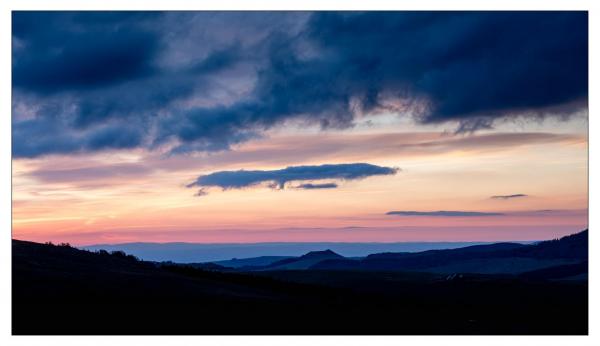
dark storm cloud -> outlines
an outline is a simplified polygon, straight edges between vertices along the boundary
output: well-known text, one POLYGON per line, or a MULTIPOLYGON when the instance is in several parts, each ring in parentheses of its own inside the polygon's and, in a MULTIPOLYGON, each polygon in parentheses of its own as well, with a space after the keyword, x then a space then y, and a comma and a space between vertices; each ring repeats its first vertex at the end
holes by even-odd
POLYGON ((229 47, 228 47, 214 51, 209 56, 194 64, 189 70, 190 72, 199 73, 213 72, 228 68, 230 66, 236 63, 240 58, 241 53, 239 45, 234 45, 229 47))
POLYGON ((505 199, 503 200, 510 199, 519 198, 528 197, 528 195, 524 194, 514 194, 510 195, 498 195, 492 196, 489 198, 496 199, 505 199))
POLYGON ((421 123, 455 122, 460 133, 493 127, 497 118, 509 118, 517 114, 538 117, 554 114, 564 117, 587 107, 588 37, 586 12, 324 12, 310 13, 113 12, 13 12, 13 154, 18 157, 136 147, 154 148, 173 142, 172 153, 222 150, 249 139, 261 136, 263 131, 293 119, 327 128, 348 128, 357 116, 385 109, 414 116, 421 123))
POLYGON ((356 180, 378 175, 394 175, 400 170, 396 168, 378 166, 365 163, 352 163, 350 164, 328 164, 313 166, 293 166, 277 170, 258 170, 220 171, 198 177, 196 181, 188 185, 188 187, 219 187, 225 189, 237 189, 244 188, 264 183, 270 183, 273 188, 283 188, 287 182, 298 181, 330 179, 347 180, 356 180))
POLYGON ((414 216, 432 216, 455 217, 468 217, 491 216, 501 216, 505 214, 493 212, 484 212, 462 211, 391 211, 386 213, 386 215, 414 216))
POLYGON ((142 23, 155 15, 148 13, 107 12, 64 12, 60 13, 46 12, 13 12, 13 37, 24 45, 23 49, 18 47, 14 48, 13 81, 14 87, 43 94, 99 87, 150 75, 155 72, 152 63, 159 50, 159 34, 143 28, 142 23))
POLYGON ((96 127, 78 134, 66 133, 64 121, 59 118, 48 118, 13 122, 12 131, 12 148, 14 156, 30 158, 48 154, 63 154, 110 149, 129 149, 141 146, 144 134, 142 128, 130 124, 106 125, 96 127))
POLYGON ((400 13, 378 12, 351 14, 324 12, 314 15, 308 28, 310 35, 330 57, 328 64, 333 67, 330 74, 320 74, 313 84, 329 81, 332 76, 352 95, 363 95, 363 107, 376 106, 376 96, 383 92, 398 93, 405 89, 411 94, 425 96, 431 102, 429 111, 423 114, 421 120, 425 122, 437 122, 451 119, 466 120, 482 117, 494 118, 515 111, 535 111, 539 109, 587 99, 588 49, 587 12, 404 12, 400 13))
POLYGON ((320 79, 322 75, 331 75, 331 65, 317 61, 303 61, 297 54, 295 41, 284 35, 274 34, 265 44, 267 65, 259 69, 251 99, 242 101, 226 106, 192 109, 184 112, 178 117, 178 121, 169 121, 162 126, 158 140, 162 141, 175 138, 182 143, 173 151, 180 152, 229 149, 231 145, 259 136, 262 132, 290 119, 298 119, 327 128, 347 128, 351 126, 354 118, 354 112, 349 108, 351 95, 345 92, 343 87, 339 89, 320 79))

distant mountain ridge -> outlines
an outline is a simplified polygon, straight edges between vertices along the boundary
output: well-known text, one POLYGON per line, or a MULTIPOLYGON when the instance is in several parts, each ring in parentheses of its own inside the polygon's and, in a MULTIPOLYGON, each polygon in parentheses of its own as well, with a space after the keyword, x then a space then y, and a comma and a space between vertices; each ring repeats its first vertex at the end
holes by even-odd
POLYGON ((555 240, 544 241, 531 245, 508 243, 501 243, 486 245, 480 245, 456 249, 440 250, 432 250, 415 253, 388 253, 372 254, 361 260, 336 259, 319 262, 310 268, 323 270, 344 269, 362 270, 423 271, 442 273, 464 272, 493 274, 494 273, 506 273, 515 274, 554 266, 579 263, 588 260, 588 230, 581 232, 555 240))
POLYGON ((293 256, 261 256, 257 257, 245 258, 237 259, 239 258, 234 258, 230 260, 216 261, 212 263, 226 267, 232 268, 236 268, 252 266, 265 266, 284 259, 290 258, 293 256))
POLYGON ((321 251, 312 251, 301 256, 289 258, 274 262, 265 266, 246 267, 238 268, 241 270, 291 270, 308 269, 317 264, 323 261, 340 259, 344 259, 346 258, 328 249, 321 251))
MULTIPOLYGON (((569 275, 584 279, 586 273, 588 253, 588 230, 558 239, 538 242, 534 244, 504 243, 477 245, 454 249, 430 250, 419 252, 388 252, 372 254, 365 257, 353 258, 345 257, 329 249, 321 251, 312 251, 300 256, 266 260, 260 258, 251 258, 236 261, 241 265, 220 269, 244 272, 252 272, 298 270, 345 270, 422 272, 441 274, 466 273, 477 274, 522 274, 537 272, 528 277, 556 277, 569 275)), ((211 268, 208 263, 192 265, 199 268, 211 268)), ((222 266, 227 262, 217 262, 222 266)))
MULTIPOLYGON (((268 262, 267 257, 297 257, 312 251, 323 251, 329 249, 341 255, 348 257, 363 257, 370 254, 388 252, 416 252, 434 249, 449 249, 475 245, 490 244, 485 242, 408 242, 386 243, 355 243, 333 242, 284 242, 262 243, 226 243, 220 244, 188 243, 176 242, 174 243, 138 243, 104 244, 81 246, 80 248, 93 251, 97 251, 103 249, 109 251, 122 251, 148 261, 170 261, 178 263, 192 263, 228 261, 234 259, 264 258, 268 262)), ((259 263, 248 263, 243 265, 266 265, 263 260, 258 259, 259 263)), ((223 265, 237 267, 241 265, 228 263, 223 265)))
MULTIPOLYGON (((584 231, 557 239, 538 242, 533 244, 509 243, 477 244, 463 247, 447 249, 433 249, 417 252, 399 252, 387 251, 369 254, 363 257, 346 257, 329 248, 309 251, 297 256, 289 254, 282 256, 265 255, 246 258, 236 258, 219 261, 195 261, 179 264, 207 270, 248 272, 298 270, 347 270, 380 271, 423 272, 442 274, 464 273, 483 274, 509 274, 514 275, 551 268, 565 266, 565 268, 554 272, 561 273, 566 270, 581 270, 581 263, 587 261, 588 253, 588 230, 584 231)), ((176 250, 179 246, 196 251, 200 245, 211 250, 219 250, 209 244, 177 244, 176 250)), ((253 251, 265 246, 273 250, 280 246, 285 249, 290 243, 265 243, 257 245, 253 251)), ((325 243, 317 243, 309 246, 322 248, 325 243)), ((297 251, 308 244, 298 243, 302 246, 293 248, 297 251)), ((358 245, 356 244, 330 243, 334 245, 358 245)), ((169 246, 173 244, 154 244, 154 246, 169 246)), ((249 245, 239 244, 230 246, 244 247, 249 245)), ((553 271, 540 272, 549 273, 553 271)))

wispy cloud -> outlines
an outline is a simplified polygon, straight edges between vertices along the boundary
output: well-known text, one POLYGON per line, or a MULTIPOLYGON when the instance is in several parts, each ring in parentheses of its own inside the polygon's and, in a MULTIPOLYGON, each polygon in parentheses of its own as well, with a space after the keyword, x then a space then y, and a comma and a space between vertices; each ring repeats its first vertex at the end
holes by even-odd
MULTIPOLYGON (((351 163, 349 164, 330 164, 307 166, 291 166, 283 169, 273 170, 258 170, 220 171, 198 177, 193 183, 187 185, 187 187, 219 187, 225 189, 237 189, 244 188, 264 183, 270 183, 273 188, 283 188, 287 182, 296 181, 307 181, 327 179, 350 180, 358 180, 372 176, 383 175, 395 175, 399 170, 399 168, 386 167, 363 163, 351 163)), ((311 187, 315 188, 316 184, 311 187)))
POLYGON ((512 194, 510 195, 498 195, 492 196, 489 198, 496 199, 502 199, 504 200, 518 198, 528 197, 528 195, 524 194, 512 194))
POLYGON ((53 165, 51 161, 48 165, 49 169, 45 167, 31 172, 28 175, 40 181, 47 183, 62 183, 78 181, 107 181, 117 179, 125 180, 129 178, 133 179, 153 173, 153 168, 141 163, 111 163, 105 164, 97 162, 89 162, 90 165, 85 167, 65 168, 49 168, 53 165))
POLYGON ((414 216, 431 216, 454 217, 467 217, 490 216, 500 216, 504 215, 503 213, 491 212, 485 212, 463 211, 391 211, 386 213, 386 215, 414 216))
POLYGON ((208 195, 208 192, 204 189, 199 189, 195 195, 193 196, 200 197, 208 195))
POLYGON ((57 157, 47 160, 41 160, 24 172, 15 174, 22 174, 45 183, 68 183, 73 184, 92 181, 99 183, 114 183, 117 178, 121 181, 145 177, 161 172, 205 170, 214 167, 224 170, 229 168, 252 164, 268 166, 288 166, 292 157, 296 165, 306 164, 314 161, 325 162, 336 159, 358 162, 384 158, 394 159, 400 154, 407 159, 416 156, 434 156, 458 151, 475 155, 479 153, 512 150, 523 146, 575 144, 586 143, 585 136, 566 134, 544 133, 498 133, 457 136, 434 132, 406 132, 401 133, 357 134, 348 133, 295 135, 266 138, 254 141, 238 147, 233 151, 225 151, 206 156, 201 160, 192 160, 183 155, 166 157, 155 153, 144 154, 135 162, 119 162, 100 160, 93 155, 82 155, 73 160, 57 157))
POLYGON ((307 184, 302 184, 295 187, 295 188, 302 189, 333 189, 338 187, 338 184, 334 183, 325 183, 321 184, 305 183, 307 184))

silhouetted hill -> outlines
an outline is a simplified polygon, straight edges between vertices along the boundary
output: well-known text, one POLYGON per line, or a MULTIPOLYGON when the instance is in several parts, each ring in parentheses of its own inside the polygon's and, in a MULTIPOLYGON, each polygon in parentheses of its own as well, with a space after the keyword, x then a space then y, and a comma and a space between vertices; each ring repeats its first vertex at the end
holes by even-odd
MULTIPOLYGON (((273 270, 244 274, 202 270, 191 266, 144 262, 122 252, 87 252, 67 246, 58 246, 13 240, 12 251, 13 274, 12 279, 13 334, 583 334, 587 333, 587 281, 557 282, 526 278, 479 275, 450 276, 425 273, 382 272, 372 271, 273 270)), ((322 252, 299 257, 305 260, 340 257, 332 252, 322 252)))
POLYGON ((238 270, 245 271, 276 270, 295 270, 308 269, 316 264, 327 260, 340 259, 344 259, 344 257, 328 249, 323 251, 311 251, 299 257, 292 257, 281 260, 262 266, 247 266, 238 268, 238 270))
POLYGON ((327 259, 344 258, 344 257, 328 249, 327 250, 321 251, 313 251, 306 254, 299 258, 305 260, 310 259, 315 259, 320 260, 327 259))
POLYGON ((237 333, 252 334, 295 330, 298 334, 300 329, 290 329, 274 318, 287 309, 295 310, 302 318, 304 309, 315 309, 321 306, 329 307, 329 302, 338 294, 330 289, 280 281, 267 278, 202 270, 189 266, 162 264, 140 261, 121 252, 91 252, 79 250, 68 246, 58 246, 13 240, 13 333, 20 334, 158 334, 173 333, 194 334, 237 333), (262 322, 255 318, 259 310, 264 314, 262 322), (237 325, 232 329, 232 323, 237 325))
POLYGON ((100 289, 106 289, 109 295, 128 299, 140 297, 155 290, 168 290, 175 289, 181 293, 187 293, 194 297, 199 294, 208 296, 229 295, 241 298, 248 297, 254 299, 261 296, 271 299, 275 296, 269 289, 261 294, 262 288, 235 284, 230 280, 221 280, 221 278, 246 278, 240 275, 228 276, 221 273, 215 273, 190 267, 198 274, 193 279, 173 273, 179 265, 157 264, 138 260, 134 257, 120 252, 91 252, 79 250, 69 246, 56 246, 23 241, 13 240, 13 281, 22 287, 13 293, 15 297, 28 296, 42 300, 57 292, 47 292, 39 289, 36 280, 50 279, 61 286, 62 293, 72 295, 72 297, 87 299, 87 295, 100 289), (128 287, 122 287, 122 280, 126 280, 128 287))
POLYGON ((265 266, 284 259, 291 258, 291 256, 258 256, 260 257, 242 258, 243 259, 234 258, 230 260, 227 260, 212 262, 213 263, 227 267, 234 268, 246 267, 251 266, 265 266))
POLYGON ((511 250, 527 246, 526 245, 515 243, 495 243, 496 244, 470 246, 456 249, 432 250, 414 253, 386 253, 372 254, 366 257, 370 260, 389 259, 420 258, 429 257, 433 255, 440 257, 467 258, 476 258, 491 252, 511 250))
POLYGON ((390 253, 372 254, 361 260, 353 260, 335 259, 322 261, 314 265, 309 269, 320 269, 369 270, 388 271, 392 270, 407 271, 423 271, 441 273, 457 273, 455 272, 498 274, 516 274, 560 265, 573 264, 588 260, 588 239, 587 230, 556 240, 544 241, 537 244, 529 245, 510 243, 501 243, 486 245, 479 245, 456 249, 442 250, 433 250, 415 253, 390 253))
POLYGON ((528 279, 559 280, 587 280, 588 274, 588 261, 578 263, 555 266, 541 269, 520 274, 519 277, 528 279))
MULTIPOLYGON (((269 256, 298 257, 310 251, 322 251, 328 249, 347 257, 363 257, 369 254, 387 252, 415 252, 433 249, 443 249, 456 248, 480 244, 482 242, 411 242, 389 243, 357 243, 335 242, 285 242, 251 243, 247 244, 235 243, 211 244, 176 242, 174 243, 137 243, 103 244, 84 246, 83 249, 94 251, 102 249, 109 251, 123 251, 144 260, 157 262, 168 261, 179 263, 217 262, 231 260, 232 258, 243 259, 269 256)), ((265 265, 268 263, 249 263, 243 265, 265 265)), ((227 264, 226 266, 239 267, 227 264)))
POLYGON ((169 262, 160 262, 155 264, 159 266, 163 266, 172 267, 176 266, 183 267, 189 267, 206 271, 230 272, 236 270, 232 267, 229 267, 214 263, 210 262, 206 263, 185 263, 185 264, 169 262))
POLYGON ((560 239, 544 241, 537 244, 526 246, 518 249, 514 249, 510 254, 513 256, 520 256, 544 259, 551 258, 556 258, 580 260, 587 260, 589 243, 588 238, 588 230, 584 230, 584 231, 571 235, 560 238, 560 239))

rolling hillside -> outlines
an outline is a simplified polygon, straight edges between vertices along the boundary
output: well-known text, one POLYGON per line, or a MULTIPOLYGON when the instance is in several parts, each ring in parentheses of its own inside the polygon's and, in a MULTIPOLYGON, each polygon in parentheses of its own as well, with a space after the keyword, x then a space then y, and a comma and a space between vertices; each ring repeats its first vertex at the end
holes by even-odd
MULTIPOLYGON (((281 269, 233 273, 199 269, 191 266, 139 261, 134 257, 121 252, 88 252, 65 246, 42 244, 13 240, 12 253, 13 258, 12 307, 14 334, 587 334, 588 286, 585 280, 554 280, 574 272, 573 267, 562 267, 521 276, 473 275, 447 275, 398 271, 306 270, 292 270, 280 268, 305 267, 312 261, 340 260, 337 254, 326 251, 308 254, 290 261, 284 260, 274 267, 281 269)), ((537 248, 536 256, 548 253, 545 247, 565 249, 559 242, 537 248)), ((580 273, 588 268, 574 268, 580 273)))
POLYGON ((556 240, 546 241, 530 245, 510 243, 501 243, 486 245, 479 245, 456 249, 442 250, 433 250, 415 253, 390 253, 372 254, 361 260, 337 259, 325 260, 314 265, 309 269, 328 270, 361 270, 384 271, 419 271, 440 273, 518 274, 540 269, 579 263, 587 261, 588 251, 588 230, 556 240))

